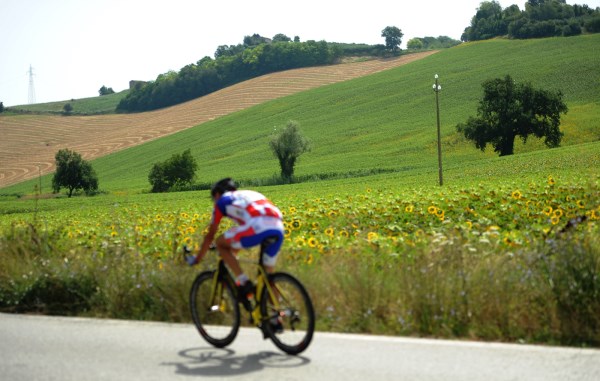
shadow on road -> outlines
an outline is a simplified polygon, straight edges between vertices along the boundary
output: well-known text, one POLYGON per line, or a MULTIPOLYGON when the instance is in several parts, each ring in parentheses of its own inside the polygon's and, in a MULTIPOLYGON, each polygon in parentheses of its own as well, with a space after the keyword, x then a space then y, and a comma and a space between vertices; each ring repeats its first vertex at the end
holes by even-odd
POLYGON ((292 356, 275 352, 264 352, 242 356, 237 356, 234 350, 228 349, 218 349, 211 347, 205 347, 203 348, 192 348, 183 350, 178 353, 186 361, 164 363, 161 365, 175 366, 177 374, 201 376, 231 376, 247 374, 269 368, 293 368, 307 365, 311 361, 307 358, 299 356, 292 356))

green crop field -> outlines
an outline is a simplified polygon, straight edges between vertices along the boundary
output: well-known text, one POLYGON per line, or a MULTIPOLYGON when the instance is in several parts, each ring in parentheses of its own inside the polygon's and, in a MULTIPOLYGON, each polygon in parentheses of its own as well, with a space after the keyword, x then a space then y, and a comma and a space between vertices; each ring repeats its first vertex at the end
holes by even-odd
POLYGON ((294 119, 314 146, 298 160, 295 174, 306 181, 297 184, 258 187, 285 211, 286 242, 278 265, 303 279, 316 302, 319 330, 600 346, 600 117, 600 35, 516 41, 500 39, 460 45, 397 69, 293 95, 211 121, 177 134, 92 161, 104 193, 95 197, 51 198, 34 197, 36 185, 48 194, 51 176, 0 189, 0 252, 0 310, 70 314, 189 322, 186 295, 196 270, 187 268, 180 262, 182 244, 196 245, 209 219, 210 205, 206 191, 148 195, 147 175, 152 164, 189 148, 199 164, 198 181, 204 184, 228 175, 252 184, 267 183, 279 170, 267 144, 272 133, 294 119), (475 114, 483 80, 509 75, 518 81, 530 81, 536 87, 563 91, 570 112, 562 118, 563 147, 550 150, 534 139, 517 145, 516 155, 501 157, 477 150, 455 132, 456 124, 475 114), (435 101, 431 85, 437 72, 443 88, 440 94, 444 185, 438 186, 435 101), (579 218, 579 224, 563 231, 570 221, 579 218))
POLYGON ((20 105, 14 106, 9 109, 14 111, 36 113, 48 113, 52 114, 63 113, 65 104, 71 104, 72 108, 71 113, 75 115, 103 114, 114 113, 117 105, 121 99, 125 97, 128 94, 129 90, 125 90, 120 92, 96 97, 76 99, 45 103, 26 105, 20 105))

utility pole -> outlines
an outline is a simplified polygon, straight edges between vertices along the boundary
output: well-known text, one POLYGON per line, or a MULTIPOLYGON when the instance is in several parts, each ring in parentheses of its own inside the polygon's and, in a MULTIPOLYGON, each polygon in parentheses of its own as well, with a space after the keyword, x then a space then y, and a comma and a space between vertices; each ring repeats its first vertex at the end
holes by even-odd
POLYGON ((438 157, 439 179, 439 185, 442 186, 443 184, 442 166, 441 143, 440 121, 439 102, 438 95, 441 90, 441 86, 438 82, 438 76, 439 75, 435 74, 435 82, 433 85, 433 89, 435 93, 436 101, 437 128, 437 141, 438 157))
POLYGON ((28 100, 28 104, 35 104, 36 102, 35 90, 34 86, 33 77, 33 69, 31 65, 30 66, 30 67, 27 73, 28 73, 29 77, 29 81, 28 100))

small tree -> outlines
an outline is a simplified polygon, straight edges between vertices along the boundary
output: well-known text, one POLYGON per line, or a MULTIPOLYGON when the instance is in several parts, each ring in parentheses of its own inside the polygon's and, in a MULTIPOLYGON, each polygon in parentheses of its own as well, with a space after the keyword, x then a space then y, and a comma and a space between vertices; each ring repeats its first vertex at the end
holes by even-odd
POLYGON ((182 185, 191 184, 195 177, 195 173, 197 169, 197 164, 189 148, 181 154, 175 154, 170 158, 164 162, 155 163, 151 169, 148 178, 149 181, 152 186, 152 192, 165 192, 176 185, 182 185))
POLYGON ((56 168, 57 168, 52 180, 53 192, 58 193, 63 186, 67 189, 69 198, 72 196, 73 192, 79 189, 83 189, 87 195, 98 189, 98 180, 95 172, 90 163, 82 159, 81 155, 68 149, 60 149, 55 156, 56 168))
POLYGON ((385 42, 386 48, 394 53, 399 50, 399 47, 402 41, 403 34, 400 29, 394 26, 389 26, 383 29, 380 36, 385 38, 385 42))
POLYGON ((4 107, 3 102, 0 102, 0 113, 4 112, 4 107))
POLYGON ((310 151, 310 141, 302 135, 302 134, 296 121, 288 121, 286 127, 280 132, 273 136, 272 140, 270 142, 270 146, 274 154, 279 161, 282 179, 289 181, 293 178, 294 168, 297 159, 302 153, 310 151))
POLYGON ((66 103, 63 107, 63 114, 66 115, 70 115, 73 109, 72 105, 70 103, 66 103))
POLYGON ((475 146, 483 151, 488 143, 494 147, 494 151, 501 156, 514 154, 514 140, 519 135, 525 144, 530 133, 539 138, 544 137, 546 146, 551 147, 556 147, 560 145, 563 134, 560 130, 560 114, 569 111, 562 99, 562 93, 535 89, 528 83, 518 84, 508 75, 503 79, 499 78, 486 81, 481 85, 485 92, 478 108, 478 118, 469 117, 466 123, 457 124, 457 130, 470 140, 475 141, 475 146))
POLYGON ((107 88, 107 87, 103 85, 99 90, 99 95, 102 96, 112 94, 114 94, 114 90, 111 88, 107 88))

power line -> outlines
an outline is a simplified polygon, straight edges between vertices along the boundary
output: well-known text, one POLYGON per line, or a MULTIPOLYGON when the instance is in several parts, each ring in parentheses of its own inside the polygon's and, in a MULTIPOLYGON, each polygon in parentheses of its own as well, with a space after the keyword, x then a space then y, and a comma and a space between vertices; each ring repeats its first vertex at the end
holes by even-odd
POLYGON ((29 74, 29 79, 28 100, 28 104, 32 104, 36 103, 35 89, 34 86, 33 77, 34 75, 32 66, 30 64, 30 67, 27 73, 29 74))

